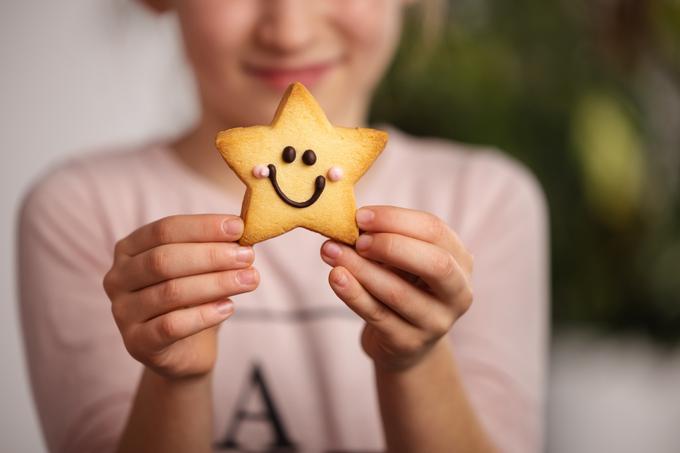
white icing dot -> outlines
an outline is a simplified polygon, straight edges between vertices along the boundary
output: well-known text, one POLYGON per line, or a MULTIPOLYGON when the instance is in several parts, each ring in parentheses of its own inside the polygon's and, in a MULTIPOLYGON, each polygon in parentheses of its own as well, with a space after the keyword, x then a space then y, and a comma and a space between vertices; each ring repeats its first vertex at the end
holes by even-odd
POLYGON ((253 167, 252 173, 254 177, 259 179, 262 178, 267 178, 269 175, 269 169, 267 166, 263 165, 255 165, 257 166, 253 167))
POLYGON ((341 167, 333 166, 328 170, 327 175, 329 180, 335 182, 341 180, 343 177, 343 171, 341 167))

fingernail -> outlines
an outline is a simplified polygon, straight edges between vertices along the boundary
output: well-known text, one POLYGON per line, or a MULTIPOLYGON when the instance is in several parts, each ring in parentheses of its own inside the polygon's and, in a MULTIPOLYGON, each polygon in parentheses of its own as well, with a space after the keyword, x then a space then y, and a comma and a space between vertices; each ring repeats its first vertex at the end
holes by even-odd
POLYGON ((224 315, 231 314, 234 310, 233 306, 233 302, 230 300, 223 300, 225 301, 221 301, 216 304, 216 308, 219 313, 224 315))
POLYGON ((239 219, 235 219, 225 219, 222 224, 222 228, 225 233, 230 236, 238 235, 242 232, 243 228, 243 222, 239 219))
POLYGON ((253 257, 253 251, 251 247, 238 247, 237 251, 236 252, 236 261, 240 263, 248 263, 252 261, 253 257))
POLYGON ((369 248, 373 240, 373 239, 372 235, 367 234, 364 234, 360 235, 356 242, 355 247, 357 251, 361 251, 365 250, 369 248))
POLYGON ((326 257, 334 259, 337 258, 341 255, 342 251, 341 247, 336 243, 331 241, 325 243, 323 247, 323 252, 326 257))
POLYGON ((339 287, 343 287, 347 284, 348 280, 348 279, 344 271, 336 271, 334 274, 333 281, 334 285, 335 285, 339 287))
POLYGON ((372 210, 365 208, 360 208, 356 213, 356 220, 359 226, 365 226, 369 224, 375 218, 375 214, 372 210))
POLYGON ((237 272, 236 278, 239 283, 243 285, 248 285, 252 284, 256 282, 257 276, 255 269, 247 269, 237 272))

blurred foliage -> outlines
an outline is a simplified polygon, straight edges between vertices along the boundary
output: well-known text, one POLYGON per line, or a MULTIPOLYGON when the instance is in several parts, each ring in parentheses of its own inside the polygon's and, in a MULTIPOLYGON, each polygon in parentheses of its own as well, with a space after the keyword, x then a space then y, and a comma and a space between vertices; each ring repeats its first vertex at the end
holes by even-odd
POLYGON ((389 122, 411 133, 445 137, 464 142, 488 144, 502 149, 528 166, 540 179, 547 196, 551 215, 553 315, 556 326, 583 324, 611 331, 637 331, 669 343, 680 341, 680 0, 568 0, 549 2, 542 0, 451 0, 440 42, 428 49, 419 37, 421 32, 415 22, 408 22, 398 55, 375 99, 371 120, 389 122))

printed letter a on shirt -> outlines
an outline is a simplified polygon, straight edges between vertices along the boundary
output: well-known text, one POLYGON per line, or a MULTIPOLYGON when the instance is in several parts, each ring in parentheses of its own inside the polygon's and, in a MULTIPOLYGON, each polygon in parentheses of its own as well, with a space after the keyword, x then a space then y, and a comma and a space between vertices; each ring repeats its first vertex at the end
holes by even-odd
POLYGON ((268 451, 287 452, 295 452, 297 449, 290 439, 286 431, 281 418, 275 407, 272 396, 267 386, 262 372, 259 365, 255 364, 252 369, 245 389, 239 397, 225 440, 215 446, 220 449, 246 450, 247 447, 239 445, 238 433, 244 423, 253 422, 266 423, 270 425, 273 436, 273 440, 268 451), (262 412, 255 412, 247 410, 247 405, 251 395, 258 391, 265 408, 262 412))

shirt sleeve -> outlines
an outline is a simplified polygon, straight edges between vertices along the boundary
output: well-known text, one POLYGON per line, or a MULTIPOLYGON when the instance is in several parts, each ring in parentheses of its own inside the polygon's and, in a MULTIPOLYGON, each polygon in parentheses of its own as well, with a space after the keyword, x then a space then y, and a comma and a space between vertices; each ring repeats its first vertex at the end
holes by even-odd
POLYGON ((450 336, 459 368, 471 402, 490 437, 502 452, 543 452, 544 432, 545 381, 547 370, 548 319, 549 309, 547 209, 541 188, 532 175, 522 167, 497 153, 481 152, 469 157, 458 186, 456 213, 453 226, 475 258, 472 282, 474 298, 471 308, 453 327, 450 336))
POLYGON ((33 187, 24 200, 20 213, 18 248, 20 310, 27 359, 33 392, 47 446, 50 452, 104 452, 113 450, 123 427, 141 368, 126 352, 110 311, 110 303, 102 287, 102 280, 112 261, 113 239, 108 236, 93 185, 88 183, 86 172, 70 163, 54 171, 33 187))

